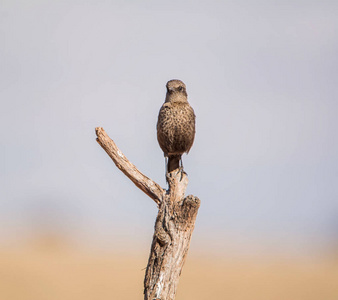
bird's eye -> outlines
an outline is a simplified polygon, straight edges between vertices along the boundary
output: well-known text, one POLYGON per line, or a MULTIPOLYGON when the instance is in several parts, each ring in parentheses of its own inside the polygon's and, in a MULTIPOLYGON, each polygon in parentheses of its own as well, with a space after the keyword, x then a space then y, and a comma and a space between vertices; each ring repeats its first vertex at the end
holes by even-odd
POLYGON ((179 91, 183 91, 185 89, 181 86, 177 89, 179 89, 179 91))

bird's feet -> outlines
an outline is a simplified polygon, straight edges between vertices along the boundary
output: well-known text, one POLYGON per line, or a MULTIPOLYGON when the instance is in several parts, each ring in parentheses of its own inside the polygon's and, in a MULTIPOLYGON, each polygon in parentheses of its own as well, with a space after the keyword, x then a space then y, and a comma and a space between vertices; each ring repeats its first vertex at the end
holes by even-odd
POLYGON ((180 181, 181 179, 182 181, 183 175, 187 175, 185 176, 189 175, 184 171, 183 166, 182 164, 179 168, 179 171, 181 175, 180 181))
POLYGON ((183 178, 183 175, 187 175, 185 176, 189 175, 184 171, 183 166, 181 166, 175 170, 171 172, 168 172, 167 170, 166 175, 166 181, 169 185, 169 178, 173 175, 169 175, 174 172, 176 173, 174 174, 180 174, 180 182, 183 178))

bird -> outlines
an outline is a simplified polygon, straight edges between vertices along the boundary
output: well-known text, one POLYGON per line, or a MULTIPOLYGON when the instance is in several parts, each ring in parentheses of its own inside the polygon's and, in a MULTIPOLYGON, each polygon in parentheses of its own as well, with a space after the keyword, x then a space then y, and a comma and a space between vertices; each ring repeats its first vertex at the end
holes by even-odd
POLYGON ((185 84, 180 80, 174 79, 167 82, 166 87, 167 90, 165 100, 159 112, 157 124, 157 139, 160 147, 164 153, 166 164, 166 175, 171 172, 177 169, 181 169, 183 172, 182 154, 189 153, 194 141, 195 135, 195 121, 196 117, 193 109, 188 102, 188 97, 185 84))

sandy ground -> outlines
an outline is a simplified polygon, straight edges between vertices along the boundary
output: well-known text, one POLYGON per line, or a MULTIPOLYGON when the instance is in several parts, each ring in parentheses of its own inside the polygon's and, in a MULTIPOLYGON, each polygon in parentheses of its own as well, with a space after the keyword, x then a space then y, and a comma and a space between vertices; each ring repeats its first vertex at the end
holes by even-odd
MULTIPOLYGON (((33 250, 22 249, 14 251, 4 250, 0 251, 0 300, 82 300, 143 299, 143 278, 148 254, 136 255, 119 255, 96 253, 80 253, 76 251, 52 250, 33 250)), ((305 261, 273 259, 260 260, 250 259, 208 259, 205 255, 198 258, 192 255, 188 259, 182 274, 176 299, 181 300, 217 299, 246 300, 264 299, 275 300, 281 299, 286 300, 338 300, 338 260, 327 260, 305 261)))

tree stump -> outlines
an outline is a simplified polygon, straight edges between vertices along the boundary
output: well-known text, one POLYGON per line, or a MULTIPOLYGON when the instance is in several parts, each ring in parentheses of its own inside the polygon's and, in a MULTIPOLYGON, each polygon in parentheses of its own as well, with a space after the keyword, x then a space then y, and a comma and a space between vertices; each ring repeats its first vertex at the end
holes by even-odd
POLYGON ((194 227, 197 214, 200 205, 200 201, 197 197, 190 195, 185 198, 185 193, 188 183, 188 177, 184 171, 177 169, 167 174, 167 179, 169 186, 168 190, 163 189, 162 187, 139 171, 124 155, 118 148, 101 127, 96 128, 97 141, 112 159, 117 167, 139 188, 155 201, 158 206, 158 213, 155 224, 153 239, 144 281, 144 300, 174 300, 180 275, 188 252, 191 238, 194 227))

